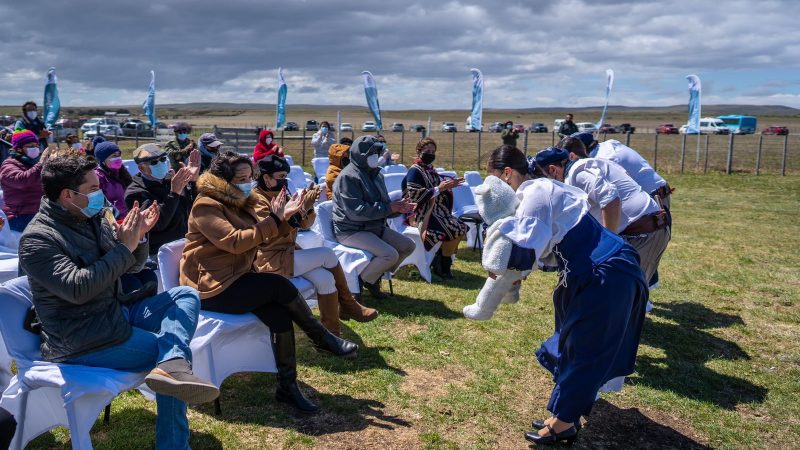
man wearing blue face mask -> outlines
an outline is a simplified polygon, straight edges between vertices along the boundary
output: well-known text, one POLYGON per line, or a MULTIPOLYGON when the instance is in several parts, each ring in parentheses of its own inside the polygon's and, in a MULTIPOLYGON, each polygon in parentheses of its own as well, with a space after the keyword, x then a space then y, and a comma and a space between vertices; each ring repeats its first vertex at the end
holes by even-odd
POLYGON ((196 143, 189 137, 192 130, 191 125, 185 122, 178 122, 173 125, 175 135, 175 139, 169 141, 165 144, 164 149, 169 158, 171 167, 176 172, 180 169, 181 165, 188 166, 189 160, 189 156, 193 150, 197 148, 196 143))
POLYGON ((330 124, 327 120, 320 123, 320 128, 312 137, 311 143, 315 151, 315 158, 328 158, 328 152, 331 145, 336 143, 336 139, 335 132, 330 128, 330 124))
POLYGON ((148 254, 147 233, 158 223, 159 209, 156 203, 143 210, 136 202, 119 225, 104 210, 105 201, 95 170, 97 163, 92 159, 71 156, 50 158, 42 171, 43 196, 39 211, 21 237, 19 250, 20 264, 27 274, 42 340, 41 351, 44 360, 66 364, 75 364, 135 372, 149 372, 144 381, 156 393, 157 415, 155 448, 160 449, 188 449, 189 427, 185 405, 210 402, 220 394, 213 384, 194 376, 191 367, 192 354, 189 343, 196 329, 200 305, 198 292, 183 285, 157 295, 125 295, 121 280, 123 275, 137 273, 142 269, 148 254))

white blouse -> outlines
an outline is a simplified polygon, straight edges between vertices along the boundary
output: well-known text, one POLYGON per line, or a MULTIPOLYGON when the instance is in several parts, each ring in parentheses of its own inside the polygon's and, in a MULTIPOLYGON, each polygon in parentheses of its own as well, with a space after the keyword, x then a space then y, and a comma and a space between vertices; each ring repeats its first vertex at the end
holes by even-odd
POLYGON ((554 180, 542 178, 525 182, 515 191, 520 203, 514 216, 500 219, 500 231, 519 247, 535 250, 535 256, 538 262, 549 256, 553 247, 561 241, 567 233, 571 229, 589 212, 589 204, 585 193, 575 188, 554 180))
POLYGON ((641 186, 646 193, 650 194, 667 183, 650 165, 638 152, 616 140, 608 140, 598 144, 590 154, 591 157, 612 161, 621 166, 632 179, 641 186))
POLYGON ((617 230, 611 230, 617 233, 621 232, 640 217, 656 213, 661 209, 649 194, 643 191, 641 186, 634 181, 625 171, 622 167, 611 161, 595 158, 584 158, 574 162, 565 178, 566 184, 579 188, 588 195, 588 200, 591 206, 590 212, 599 222, 601 218, 601 209, 605 207, 615 199, 619 198, 621 202, 621 220, 617 230))

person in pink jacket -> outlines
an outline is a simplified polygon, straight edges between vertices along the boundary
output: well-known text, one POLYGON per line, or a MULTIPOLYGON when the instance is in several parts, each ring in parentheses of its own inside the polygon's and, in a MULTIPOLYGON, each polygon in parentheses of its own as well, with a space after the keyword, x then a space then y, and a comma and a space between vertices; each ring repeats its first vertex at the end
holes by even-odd
POLYGON ((19 130, 12 135, 12 154, 0 166, 0 187, 3 192, 4 205, 2 208, 8 219, 9 228, 13 231, 22 232, 38 211, 43 193, 41 181, 42 162, 47 159, 48 149, 40 154, 39 140, 35 133, 28 130, 19 130))
POLYGON ((124 200, 124 196, 127 186, 131 184, 132 180, 131 176, 124 166, 119 147, 114 143, 109 141, 105 141, 98 144, 94 147, 94 155, 99 164, 96 173, 99 179, 100 188, 103 192, 106 198, 113 206, 117 210, 116 219, 119 220, 124 218, 127 214, 128 208, 124 200))

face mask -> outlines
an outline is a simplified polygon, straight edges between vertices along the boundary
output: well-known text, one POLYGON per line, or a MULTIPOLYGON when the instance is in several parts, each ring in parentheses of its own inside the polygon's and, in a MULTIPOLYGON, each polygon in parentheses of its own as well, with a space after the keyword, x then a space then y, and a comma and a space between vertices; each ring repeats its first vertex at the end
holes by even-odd
POLYGON ((367 163, 368 167, 373 168, 373 169, 378 167, 379 163, 379 157, 376 153, 367 157, 367 163))
POLYGON ((429 165, 434 162, 435 158, 435 154, 431 153, 423 153, 419 156, 421 160, 424 164, 429 165))
POLYGON ((282 190, 283 188, 287 188, 288 190, 288 179, 284 178, 282 179, 273 179, 276 183, 276 185, 272 187, 267 187, 267 190, 274 192, 278 192, 282 190))
POLYGON ((37 158, 40 154, 40 149, 37 147, 30 147, 32 148, 28 148, 24 149, 25 153, 25 154, 29 159, 33 160, 37 158))
POLYGON ((243 193, 245 198, 248 198, 251 193, 252 189, 252 185, 251 181, 246 183, 236 184, 237 188, 241 190, 243 193))
POLYGON ((88 203, 86 207, 80 209, 82 213, 88 218, 92 218, 100 212, 105 204, 106 199, 102 190, 98 190, 87 195, 79 193, 78 194, 86 196, 88 200, 88 203))
POLYGON ((382 156, 381 156, 378 161, 378 165, 380 166, 384 166, 386 162, 386 158, 382 156))
POLYGON ((38 115, 37 111, 33 110, 35 111, 28 111, 26 114, 26 115, 30 120, 34 120, 36 119, 38 115))
POLYGON ((319 130, 324 134, 327 134, 329 130, 328 127, 323 127, 319 130))
POLYGON ((159 162, 158 164, 151 166, 151 177, 161 180, 165 178, 169 170, 169 166, 168 166, 167 162, 159 162))
POLYGON ((183 141, 187 139, 188 135, 185 133, 179 133, 178 135, 178 139, 181 141, 183 141))
POLYGON ((122 165, 123 165, 123 161, 121 157, 117 157, 115 158, 109 158, 106 163, 107 166, 111 169, 115 170, 119 170, 122 165))
POLYGON ((273 138, 269 137, 268 137, 265 139, 266 145, 270 145, 273 141, 273 138))
POLYGON ((507 125, 506 128, 508 129, 512 129, 512 125, 507 125))
POLYGON ((82 147, 83 146, 79 143, 75 143, 71 145, 71 148, 78 150, 80 150, 82 147))

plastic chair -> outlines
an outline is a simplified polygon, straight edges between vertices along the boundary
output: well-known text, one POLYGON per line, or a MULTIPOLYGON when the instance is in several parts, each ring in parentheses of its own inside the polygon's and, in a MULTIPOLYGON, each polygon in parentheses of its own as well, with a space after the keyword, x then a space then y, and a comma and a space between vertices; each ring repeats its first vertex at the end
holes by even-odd
POLYGON ((6 224, 0 231, 0 283, 10 280, 18 276, 19 267, 18 250, 21 233, 12 231, 7 224, 7 218, 4 212, 0 209, 0 217, 4 220, 6 224))
POLYGON ((292 165, 289 173, 288 178, 293 185, 296 191, 307 188, 309 184, 302 167, 296 165, 292 165))
POLYGON ((314 169, 315 181, 324 180, 329 166, 330 162, 328 158, 312 158, 312 166, 314 169))
POLYGON ((464 171, 464 176, 466 183, 469 187, 476 187, 482 184, 483 180, 479 172, 475 171, 464 171))
POLYGON ((362 250, 345 246, 337 242, 333 229, 332 212, 333 204, 332 200, 320 203, 316 206, 317 218, 312 228, 312 230, 322 237, 324 246, 333 249, 337 256, 346 276, 349 289, 353 293, 360 293, 359 275, 369 263, 372 258, 372 254, 362 250))
MULTIPOLYGON (((395 231, 402 234, 412 240, 416 246, 414 252, 405 259, 399 266, 414 265, 418 270, 421 277, 429 283, 432 281, 432 275, 430 265, 441 244, 437 243, 430 251, 426 251, 418 228, 410 226, 405 223, 405 216, 400 216, 388 220, 389 226, 395 231)), ((396 201, 402 199, 402 191, 391 191, 389 195, 392 201, 396 201)))
POLYGON ((387 192, 391 192, 401 190, 402 182, 405 178, 405 173, 391 173, 383 175, 385 185, 387 189, 387 192))
POLYGON ((140 172, 138 166, 134 160, 123 160, 123 164, 132 177, 133 176, 134 176, 140 172))
POLYGON ((473 192, 469 186, 463 185, 453 188, 454 203, 453 210, 453 214, 469 226, 469 230, 467 238, 468 244, 472 245, 474 250, 482 248, 481 239, 481 228, 484 222, 478 211, 473 192))
POLYGON ((382 173, 385 174, 400 173, 405 174, 409 171, 408 170, 405 165, 401 164, 395 164, 397 165, 392 165, 386 166, 381 169, 382 173))
POLYGON ((457 172, 454 171, 442 170, 441 171, 437 170, 437 173, 441 176, 452 178, 457 178, 457 172))
POLYGON ((8 353, 16 360, 18 372, 4 392, 0 402, 0 406, 12 413, 18 422, 18 427, 10 448, 21 449, 38 436, 57 426, 67 426, 70 430, 72 449, 92 449, 90 431, 101 411, 106 410, 106 422, 110 410, 107 406, 121 392, 134 389, 143 383, 146 372, 134 373, 102 368, 40 361, 40 337, 23 329, 23 324, 31 305, 31 294, 27 277, 21 277, 0 285, 0 302, 3 306, 3 313, 0 317, 0 330, 8 353))
POLYGON ((284 158, 286 159, 288 164, 291 166, 295 165, 294 164, 294 161, 292 156, 291 155, 285 154, 284 158))

